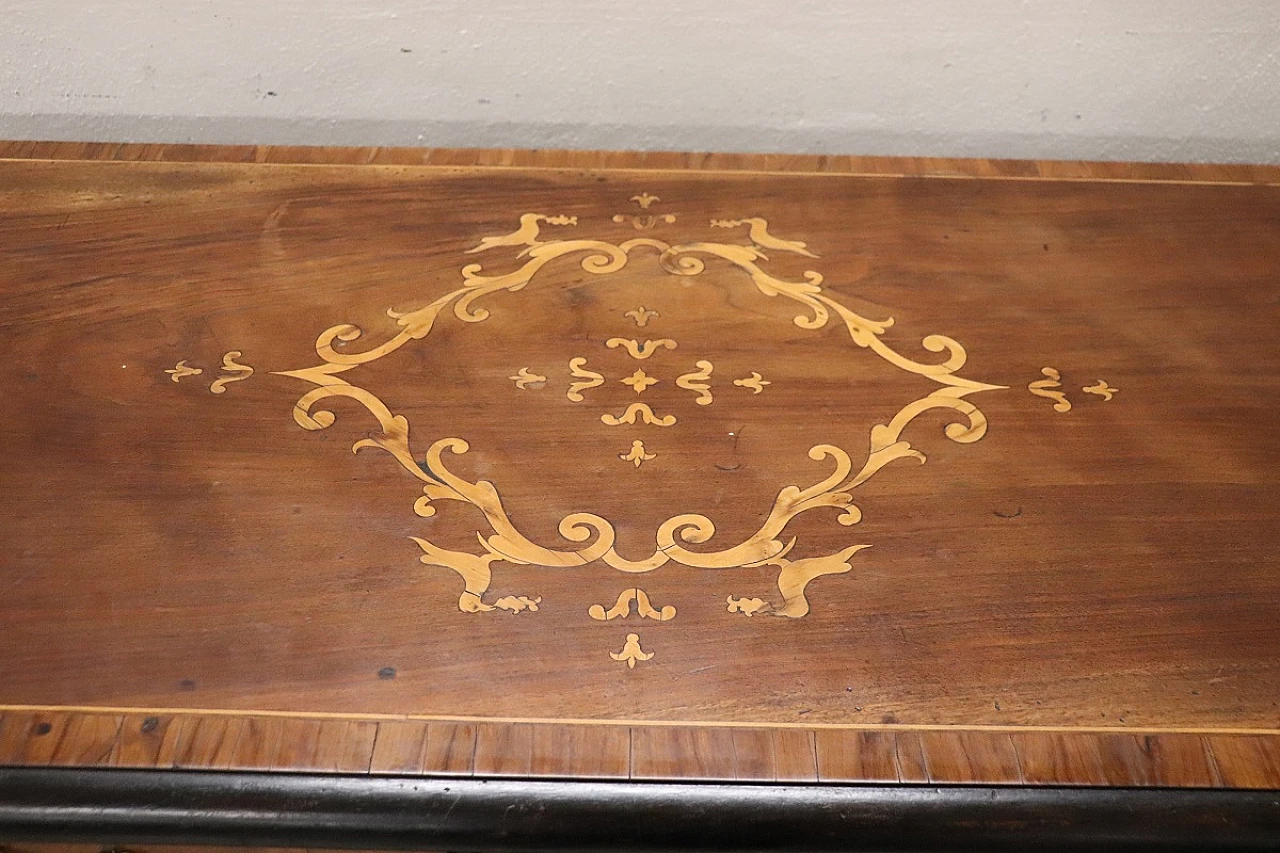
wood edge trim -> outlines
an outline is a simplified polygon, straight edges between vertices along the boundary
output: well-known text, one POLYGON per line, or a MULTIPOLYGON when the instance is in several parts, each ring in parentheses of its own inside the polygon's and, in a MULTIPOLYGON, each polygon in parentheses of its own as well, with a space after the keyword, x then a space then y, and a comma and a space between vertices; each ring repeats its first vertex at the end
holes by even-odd
POLYGON ((198 717, 280 718, 312 720, 341 720, 363 722, 400 721, 477 724, 651 727, 769 729, 910 732, 968 732, 1005 734, 1028 733, 1156 735, 1164 734, 1207 735, 1280 736, 1280 728, 1220 727, 1185 725, 1146 726, 1090 726, 874 723, 837 723, 754 721, 555 718, 341 712, 128 706, 0 704, 0 713, 36 713, 106 715, 132 714, 137 715, 198 717))
POLYGON ((241 844, 278 847, 357 847, 361 849, 463 849, 475 851, 568 850, 583 851, 733 850, 892 851, 999 849, 1075 850, 1222 849, 1272 849, 1280 830, 1280 800, 1273 793, 1236 791, 849 785, 807 786, 473 780, 169 771, 38 769, 0 769, 0 837, 27 842, 80 842, 241 844))
POLYGON ((1193 184, 1241 186, 1280 186, 1280 166, 1261 164, 1152 163, 1124 161, 1088 161, 901 157, 846 155, 697 153, 548 149, 446 149, 438 148, 212 145, 0 140, 0 161, 233 164, 332 167, 360 166, 452 170, 520 170, 583 171, 708 172, 738 175, 817 175, 859 177, 1054 182, 1193 184))
MULTIPOLYGON (((786 779, 805 784, 848 783, 1170 788, 1280 789, 1280 735, 1237 734, 1208 736, 1176 732, 1036 732, 980 731, 936 727, 894 731, 851 729, 800 730, 813 744, 811 769, 792 754, 781 778, 776 765, 724 754, 724 738, 755 737, 775 744, 777 732, 798 730, 743 726, 730 729, 694 726, 627 727, 625 737, 591 736, 592 752, 582 753, 582 739, 593 727, 558 724, 481 724, 393 719, 359 721, 367 736, 351 744, 331 721, 303 717, 132 713, 118 718, 109 743, 101 726, 81 724, 110 714, 26 711, 0 714, 0 767, 126 767, 150 770, 223 770, 390 775, 564 779, 643 778, 650 781, 735 781, 756 784, 786 779), (506 739, 491 737, 482 757, 479 729, 506 731, 521 728, 531 751, 534 740, 542 745, 540 760, 517 760, 506 754, 506 739), (1211 737, 1243 745, 1215 757, 1200 771, 1192 751, 1208 755, 1211 737), (913 757, 909 774, 902 770, 904 745, 913 757), (235 729, 236 743, 224 743, 224 732, 235 729), (45 738, 57 737, 57 751, 50 753, 45 738), (119 759, 126 741, 132 743, 127 761, 119 759), (254 731, 256 740, 239 743, 245 731, 254 731), (676 752, 662 746, 670 742, 686 744, 676 752), (1027 761, 1035 761, 1035 775, 1026 773, 1027 761), (436 737, 445 737, 439 747, 427 748, 436 737), (637 731, 653 732, 654 737, 636 738, 637 731), (1095 761, 1081 761, 1081 754, 1095 755, 1095 761)), ((594 727, 595 732, 618 731, 615 727, 594 727)))

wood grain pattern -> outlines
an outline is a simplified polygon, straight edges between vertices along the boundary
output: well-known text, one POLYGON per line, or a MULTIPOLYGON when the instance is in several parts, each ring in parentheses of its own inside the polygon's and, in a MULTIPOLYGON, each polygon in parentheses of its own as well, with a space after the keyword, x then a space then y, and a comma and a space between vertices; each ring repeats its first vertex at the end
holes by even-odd
MULTIPOLYGON (((931 779, 925 760, 922 739, 923 731, 900 731, 895 733, 894 748, 898 774, 901 781, 907 783, 927 782, 931 779)), ((1005 733, 993 732, 989 734, 998 738, 1003 737, 1005 733)), ((970 733, 971 737, 982 737, 977 733, 970 733)))
POLYGON ((60 735, 55 747, 45 760, 33 760, 28 763, 58 766, 100 766, 108 763, 122 723, 122 716, 100 715, 90 716, 70 715, 65 729, 60 735))
MULTIPOLYGON (((124 714, 110 759, 110 765, 125 768, 159 768, 172 766, 185 724, 189 721, 194 725, 199 723, 199 718, 143 713, 124 714)), ((238 724, 243 727, 244 723, 241 719, 238 724)))
POLYGON ((478 743, 478 726, 466 723, 450 723, 432 722, 428 728, 428 737, 422 763, 424 772, 436 775, 454 775, 469 776, 475 772, 478 743))
POLYGON ((540 777, 585 778, 629 778, 631 739, 628 728, 573 725, 539 725, 532 727, 532 757, 529 775, 540 777))
POLYGON ((276 756, 280 752, 286 729, 292 723, 304 724, 314 722, 309 720, 293 720, 277 717, 249 717, 244 720, 244 724, 231 755, 227 769, 240 770, 269 770, 276 767, 276 756))
POLYGON ((270 761, 270 769, 287 770, 319 766, 318 754, 321 741, 320 737, 323 721, 304 719, 290 719, 282 721, 277 749, 270 761))
POLYGON ((631 730, 631 779, 689 779, 729 781, 739 778, 734 749, 734 732, 726 729, 683 727, 644 727, 631 730))
POLYGON ((533 759, 533 732, 531 726, 522 724, 481 724, 476 727, 476 733, 473 772, 478 775, 525 777, 531 774, 533 759))
POLYGON ((1034 785, 1280 789, 1280 737, 1254 735, 1048 731, 783 729, 468 723, 190 714, 163 715, 9 711, 0 716, 0 764, 202 769, 245 769, 406 775, 487 776, 820 783, 1034 785))
POLYGON ((7 712, 0 728, 0 763, 20 765, 27 764, 47 764, 58 747, 74 718, 70 713, 54 712, 7 712))
POLYGON ((898 735, 893 732, 867 732, 847 733, 839 731, 820 731, 815 734, 819 759, 818 769, 819 777, 824 781, 867 782, 886 782, 895 783, 901 781, 897 758, 898 735))
POLYGON ((611 169, 784 172, 1056 180, 1218 182, 1256 184, 1280 184, 1280 167, 1270 165, 1007 160, 991 159, 836 155, 756 154, 520 149, 262 146, 12 141, 0 143, 0 158, 137 162, 247 163, 518 168, 611 169))
POLYGON ((1098 737, 1076 733, 1041 733, 1030 736, 1016 732, 1010 736, 1016 752, 1023 779, 1029 785, 1106 785, 1109 781, 1098 737))
POLYGON ((772 729, 777 782, 818 782, 818 770, 815 733, 809 731, 790 729, 772 729))
POLYGON ((427 723, 419 721, 383 721, 378 724, 369 770, 373 773, 396 773, 415 774, 423 771, 429 729, 427 723))
POLYGON ((1238 736, 1213 736, 1205 738, 1207 750, 1213 760, 1213 768, 1222 786, 1234 788, 1265 788, 1277 786, 1276 780, 1280 778, 1280 742, 1274 737, 1238 736))
POLYGON ((964 783, 976 778, 989 778, 1000 783, 1019 784, 1024 782, 1018 754, 1009 735, 992 734, 978 735, 962 732, 928 731, 919 734, 925 762, 930 781, 943 784, 964 783))
POLYGON ((1280 446, 1267 428, 1280 370, 1271 281, 1280 253, 1280 169, 821 157, 0 144, 1 319, 12 345, 0 381, 23 407, 0 431, 12 461, 0 536, 13 593, 0 606, 6 622, 39 641, 0 663, 0 763, 652 779, 1275 787, 1280 446), (348 399, 332 402, 337 424, 313 429, 288 408, 306 388, 279 374, 316 362, 315 335, 353 323, 365 338, 334 336, 336 359, 396 334, 387 312, 413 310, 455 287, 464 263, 511 272, 520 248, 546 254, 566 234, 737 245, 788 283, 821 268, 825 292, 859 318, 894 316, 894 327, 870 336, 918 355, 930 335, 954 333, 968 359, 962 374, 1009 389, 974 396, 991 430, 970 447, 923 419, 904 435, 930 459, 922 469, 896 463, 853 495, 862 509, 857 527, 797 519, 795 555, 732 573, 666 570, 645 576, 645 608, 601 615, 635 585, 628 576, 416 564, 409 536, 475 549, 475 527, 450 505, 426 520, 413 514, 431 437, 466 434, 473 449, 449 457, 468 482, 493 480, 514 525, 551 542, 581 496, 617 529, 619 562, 653 551, 652 531, 674 512, 709 512, 717 542, 747 541, 779 487, 814 483, 818 443, 838 440, 855 458, 870 429, 921 393, 912 376, 867 366, 845 375, 830 352, 837 336, 802 332, 794 297, 734 289, 731 268, 691 276, 679 291, 635 265, 596 288, 591 269, 547 267, 527 286, 493 297, 481 334, 442 319, 430 332, 431 360, 406 345, 404 363, 362 368, 416 435, 396 466, 351 442, 399 447, 348 399), (598 459, 563 438, 580 430, 618 435, 598 459), (602 379, 568 398, 575 356, 602 379), (509 233, 521 213, 544 211, 543 234, 509 233))
POLYGON ((231 766, 246 725, 245 719, 230 717, 188 718, 177 741, 171 765, 176 768, 199 769, 227 769, 231 766))
POLYGON ((748 729, 731 729, 731 739, 735 778, 742 780, 755 780, 776 781, 778 773, 774 739, 770 730, 748 729))
POLYGON ((1193 735, 1168 734, 1158 737, 1139 735, 1119 737, 1114 743, 1113 756, 1118 757, 1130 778, 1145 777, 1139 784, 1149 784, 1168 787, 1215 787, 1221 784, 1203 736, 1193 735))
POLYGON ((320 735, 320 747, 317 752, 315 767, 342 773, 369 773, 379 727, 378 723, 371 721, 343 720, 326 720, 322 723, 320 735))

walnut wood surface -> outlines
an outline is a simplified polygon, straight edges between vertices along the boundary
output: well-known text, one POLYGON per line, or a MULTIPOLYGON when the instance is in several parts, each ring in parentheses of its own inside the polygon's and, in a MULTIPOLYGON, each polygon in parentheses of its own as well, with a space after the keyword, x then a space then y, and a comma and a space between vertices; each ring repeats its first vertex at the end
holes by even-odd
MULTIPOLYGON (((5 654, 0 667, 0 763, 578 777, 1280 787, 1276 469, 1280 447, 1269 416, 1276 399, 1280 172, 1267 168, 572 153, 86 146, 8 143, 0 166, 0 282, 9 355, 0 370, 13 410, 0 429, 10 460, 4 475, 5 654), (476 519, 450 504, 429 520, 412 513, 421 485, 379 451, 350 452, 351 442, 379 434, 365 410, 339 402, 333 427, 305 433, 289 413, 308 385, 270 373, 316 365, 315 336, 337 323, 359 324, 370 347, 396 328, 384 311, 416 308, 456 287, 465 263, 509 272, 519 249, 464 255, 483 238, 511 233, 524 212, 577 216, 574 237, 728 239, 709 219, 763 216, 778 239, 803 241, 818 259, 769 250, 770 271, 789 281, 817 268, 827 291, 867 318, 896 318, 885 340, 923 362, 925 335, 952 335, 969 353, 963 376, 1010 389, 973 395, 991 426, 973 445, 947 441, 942 416, 924 415, 904 435, 929 461, 896 461, 854 492, 862 523, 840 527, 830 509, 792 522, 800 558, 867 543, 847 574, 813 580, 804 619, 725 613, 725 595, 768 597, 776 570, 663 568, 648 575, 496 565, 493 594, 541 596, 539 612, 460 613, 458 575, 417 561, 424 530, 447 548, 475 547, 476 519), (596 622, 586 612, 638 584, 675 619, 596 622), (1071 412, 1027 390, 1047 366, 1059 370, 1071 412), (230 350, 256 372, 217 396, 208 392, 230 350), (633 630, 653 659, 629 668, 609 658, 633 630), (610 217, 648 212, 679 217, 643 233, 610 217), (175 383, 163 372, 182 359, 204 370, 175 383), (1101 379, 1120 389, 1110 401, 1082 391, 1101 379), (662 199, 642 212, 629 198, 645 191, 662 199)), ((805 456, 814 443, 842 444, 861 465, 870 428, 931 387, 870 357, 831 328, 808 334, 790 323, 798 309, 714 270, 685 288, 637 260, 604 284, 569 260, 519 291, 485 298, 493 316, 475 326, 442 322, 421 347, 361 369, 394 410, 408 415, 416 454, 441 435, 466 435, 473 450, 455 460, 460 475, 491 480, 532 538, 553 542, 562 516, 586 508, 612 519, 630 554, 673 512, 706 512, 727 540, 748 536, 781 485, 814 483, 830 470, 805 456), (603 426, 597 418, 639 400, 681 416, 675 427, 603 426), (575 354, 609 378, 578 406, 563 398, 575 354), (673 380, 704 355, 717 364, 709 407, 673 380), (641 360, 603 345, 610 336, 677 340, 680 348, 641 360), (521 390, 505 378, 524 366, 548 378, 545 389, 521 390), (661 382, 639 395, 618 380, 639 367, 661 382), (636 437, 658 456, 638 467, 618 458, 636 437), (773 382, 758 395, 728 382, 755 370, 773 382), (661 313, 642 329, 622 314, 642 304, 661 313)))

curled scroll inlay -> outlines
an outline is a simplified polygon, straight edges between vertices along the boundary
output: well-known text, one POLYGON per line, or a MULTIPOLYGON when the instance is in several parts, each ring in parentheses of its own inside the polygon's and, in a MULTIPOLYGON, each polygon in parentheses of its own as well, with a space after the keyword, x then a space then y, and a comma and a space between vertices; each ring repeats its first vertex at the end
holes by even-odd
MULTIPOLYGON (((320 364, 279 374, 315 385, 296 402, 293 414, 298 425, 308 430, 330 429, 337 418, 324 404, 342 397, 363 406, 380 426, 380 434, 354 442, 353 450, 384 450, 421 483, 422 493, 413 506, 419 516, 430 517, 440 501, 454 501, 474 507, 488 528, 477 533, 480 553, 449 550, 415 536, 422 563, 452 569, 463 583, 457 607, 467 612, 537 610, 535 597, 511 596, 487 602, 494 563, 572 568, 599 561, 624 574, 648 573, 670 563, 708 570, 763 566, 778 568, 776 599, 730 599, 730 611, 800 618, 810 611, 805 588, 818 577, 849 572, 853 555, 870 545, 852 544, 832 554, 791 559, 797 537, 785 535, 793 518, 816 509, 835 509, 839 525, 857 525, 862 513, 853 501, 853 491, 894 461, 912 459, 921 464, 927 457, 902 436, 917 417, 931 410, 948 410, 954 419, 943 428, 945 437, 962 445, 980 440, 987 430, 987 420, 968 395, 1003 388, 958 376, 967 354, 955 339, 936 334, 923 337, 921 347, 941 360, 922 360, 900 353, 882 339, 893 319, 870 320, 837 301, 823 289, 824 277, 810 269, 798 280, 776 277, 761 266, 767 248, 817 258, 804 243, 775 237, 764 219, 716 220, 716 228, 749 227, 748 243, 702 241, 672 244, 644 236, 616 243, 593 239, 542 239, 544 226, 576 226, 576 218, 525 213, 515 233, 483 239, 471 252, 483 252, 502 247, 518 248, 522 266, 511 272, 488 276, 479 262, 462 266, 460 287, 421 307, 405 312, 388 311, 398 330, 380 343, 361 348, 362 329, 342 323, 321 332, 314 345, 320 364), (782 485, 758 530, 741 541, 723 542, 709 516, 688 513, 674 516, 657 526, 651 553, 626 558, 615 549, 616 531, 612 521, 588 512, 573 512, 559 521, 560 542, 548 546, 532 541, 514 525, 493 482, 470 482, 450 472, 445 455, 467 454, 470 445, 460 437, 437 437, 420 458, 411 451, 408 419, 391 411, 375 394, 345 380, 344 374, 425 338, 447 313, 463 323, 482 323, 492 310, 480 302, 496 294, 523 290, 548 264, 572 259, 589 275, 602 276, 622 270, 636 253, 656 253, 659 266, 673 276, 698 276, 712 259, 732 266, 764 296, 792 301, 801 309, 792 322, 803 330, 823 329, 834 317, 847 331, 851 342, 899 369, 936 384, 932 392, 903 406, 888 422, 872 426, 861 465, 836 444, 815 443, 808 457, 829 470, 810 484, 782 485)), ((586 359, 576 357, 570 364, 573 382, 567 398, 581 402, 583 390, 603 384, 603 375, 586 369, 586 359)), ((675 424, 674 416, 657 416, 644 404, 631 404, 622 416, 605 415, 604 423, 675 424)), ((633 358, 642 359, 675 342, 615 339, 633 358)), ((701 381, 710 377, 711 365, 699 362, 702 373, 681 377, 682 386, 711 397, 701 381)), ((638 308, 635 321, 642 326, 654 312, 638 308)))

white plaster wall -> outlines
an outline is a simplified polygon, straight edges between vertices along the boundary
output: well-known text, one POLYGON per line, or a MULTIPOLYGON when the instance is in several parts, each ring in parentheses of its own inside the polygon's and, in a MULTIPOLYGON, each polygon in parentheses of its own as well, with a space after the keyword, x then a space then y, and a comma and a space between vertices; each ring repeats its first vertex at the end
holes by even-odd
POLYGON ((124 141, 672 149, 1063 158, 1280 162, 1280 3, 1275 0, 864 0, 731 0, 705 1, 361 0, 0 0, 0 137, 124 141))

